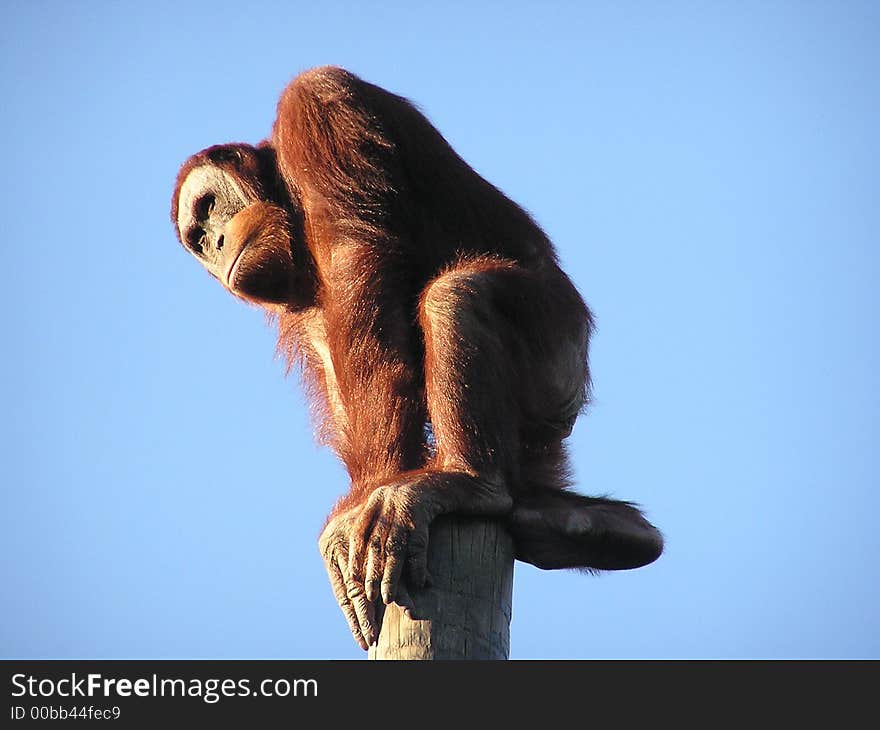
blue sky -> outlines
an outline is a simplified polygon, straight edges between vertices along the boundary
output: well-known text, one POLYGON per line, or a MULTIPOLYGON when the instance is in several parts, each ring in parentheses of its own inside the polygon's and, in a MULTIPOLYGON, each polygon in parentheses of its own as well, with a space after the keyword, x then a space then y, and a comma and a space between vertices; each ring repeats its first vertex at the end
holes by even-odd
POLYGON ((331 594, 315 544, 324 516, 348 480, 332 454, 316 447, 297 377, 286 378, 263 315, 228 296, 177 244, 167 215, 176 169, 189 154, 213 142, 258 141, 269 132, 279 92, 295 73, 330 62, 414 100, 472 166, 531 212, 555 241, 563 263, 596 314, 599 326, 592 350, 596 399, 570 439, 579 491, 638 501, 667 537, 667 553, 652 567, 597 577, 516 566, 511 657, 879 657, 880 367, 877 320, 880 87, 880 6, 871 2, 473 3, 20 3, 6 3, 0 32, 3 156, 4 281, 0 290, 5 348, 0 363, 2 506, 0 513, 0 657, 360 657, 331 594))

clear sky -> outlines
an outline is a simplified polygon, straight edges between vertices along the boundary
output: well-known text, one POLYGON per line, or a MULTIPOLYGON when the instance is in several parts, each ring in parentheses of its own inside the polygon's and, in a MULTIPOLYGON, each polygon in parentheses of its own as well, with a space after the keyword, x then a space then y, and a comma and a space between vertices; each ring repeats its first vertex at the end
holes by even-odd
POLYGON ((286 378, 263 315, 228 296, 177 244, 167 211, 177 167, 188 155, 212 143, 263 139, 270 129, 279 92, 296 73, 314 65, 334 63, 415 101, 473 167, 534 214, 556 243, 563 264, 595 312, 600 327, 592 348, 596 400, 570 439, 579 491, 639 501, 667 537, 667 553, 649 568, 597 577, 516 567, 511 657, 880 657, 880 457, 880 401, 878 204, 880 200, 880 5, 872 2, 422 2, 328 3, 115 3, 5 2, 0 30, 3 250, 0 456, 3 503, 0 512, 0 657, 361 657, 331 594, 315 544, 323 519, 348 478, 331 453, 316 446, 296 376, 286 378))

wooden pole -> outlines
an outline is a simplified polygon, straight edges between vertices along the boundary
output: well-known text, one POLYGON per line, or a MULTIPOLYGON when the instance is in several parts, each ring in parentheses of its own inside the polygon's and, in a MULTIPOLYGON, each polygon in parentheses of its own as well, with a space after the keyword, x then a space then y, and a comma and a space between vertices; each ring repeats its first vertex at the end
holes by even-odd
POLYGON ((432 524, 429 539, 428 566, 433 584, 424 590, 411 592, 415 607, 414 618, 410 620, 396 603, 384 608, 380 600, 381 627, 378 643, 369 649, 369 659, 426 660, 470 659, 507 659, 509 654, 509 626, 511 617, 514 555, 512 539, 498 522, 442 516, 432 524))

